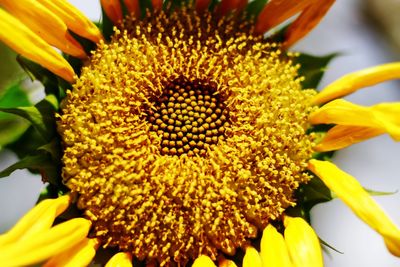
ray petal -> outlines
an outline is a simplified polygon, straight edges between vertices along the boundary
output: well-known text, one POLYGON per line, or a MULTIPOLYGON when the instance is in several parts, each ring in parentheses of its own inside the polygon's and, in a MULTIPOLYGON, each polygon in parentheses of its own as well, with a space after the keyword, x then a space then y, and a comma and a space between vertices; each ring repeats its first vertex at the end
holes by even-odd
POLYGON ((207 256, 203 255, 200 255, 194 262, 192 266, 193 267, 216 267, 216 266, 212 260, 207 256))
POLYGON ((289 18, 300 12, 304 9, 311 4, 317 0, 299 0, 295 1, 289 0, 273 0, 266 4, 266 5, 261 12, 257 19, 256 26, 256 32, 261 33, 267 32, 267 31, 283 22, 289 18))
POLYGON ((195 7, 197 11, 202 11, 207 10, 211 2, 211 0, 196 0, 195 3, 195 7))
POLYGON ((132 255, 129 253, 124 252, 120 252, 118 253, 117 253, 109 260, 105 266, 106 267, 132 267, 132 255))
POLYGON ((132 14, 134 16, 140 16, 140 10, 139 1, 137 0, 124 0, 124 3, 131 15, 132 14))
POLYGON ((308 169, 318 176, 346 205, 350 207, 355 214, 373 229, 379 233, 384 239, 389 251, 394 255, 400 257, 400 230, 392 221, 382 209, 374 200, 363 188, 355 178, 339 169, 339 168, 332 163, 326 161, 322 161, 311 159, 309 163, 308 169))
POLYGON ((53 223, 55 218, 64 211, 66 210, 69 205, 70 199, 69 195, 65 195, 56 199, 50 199, 44 200, 38 204, 22 217, 14 227, 4 234, 0 236, 0 247, 8 244, 12 242, 16 242, 21 239, 25 239, 37 233, 45 230, 50 228, 53 223))
POLYGON ((162 9, 163 5, 163 0, 151 0, 152 4, 154 10, 158 10, 162 9))
POLYGON ((319 152, 330 151, 341 149, 347 147, 351 145, 374 137, 380 135, 384 133, 384 131, 380 129, 367 127, 354 126, 336 125, 327 132, 322 141, 317 144, 314 148, 314 150, 319 152))
POLYGON ((237 265, 232 260, 228 260, 228 259, 223 258, 218 261, 219 263, 219 265, 217 266, 222 267, 237 267, 237 265))
POLYGON ((260 254, 262 261, 263 267, 288 267, 292 266, 290 259, 289 253, 283 236, 277 231, 275 227, 270 224, 264 229, 261 241, 261 247, 260 254))
POLYGON ((300 267, 308 266, 317 267, 323 267, 323 261, 321 249, 318 237, 310 225, 303 219, 299 217, 293 218, 285 215, 284 220, 285 229, 284 233, 285 241, 287 245, 291 259, 292 259, 293 266, 300 267))
POLYGON ((313 124, 334 124, 350 126, 358 126, 377 129, 389 134, 395 141, 400 141, 400 115, 400 103, 383 103, 369 107, 357 105, 342 99, 339 99, 332 101, 317 110, 317 111, 310 115, 310 122, 313 124))
POLYGON ((246 248, 245 255, 243 259, 243 267, 262 267, 262 262, 259 254, 255 248, 249 246, 249 247, 246 248))
POLYGON ((112 21, 114 25, 118 25, 122 21, 123 17, 120 0, 101 0, 101 4, 105 12, 108 17, 112 21))
POLYGON ((68 32, 66 24, 57 16, 37 1, 33 0, 13 1, 15 0, 0 0, 0 4, 11 14, 17 18, 26 25, 34 32, 49 44, 58 48, 64 52, 75 57, 82 58, 86 58, 86 53, 82 47, 68 32))
POLYGON ((247 4, 247 0, 222 0, 218 7, 218 11, 217 9, 218 14, 223 15, 225 15, 233 11, 239 11, 243 9, 247 4))
POLYGON ((92 22, 81 12, 67 1, 63 0, 36 0, 39 2, 60 18, 63 20, 70 30, 81 36, 86 38, 96 43, 103 39, 102 35, 100 31, 94 23, 92 22))
POLYGON ((0 252, 0 261, 3 266, 19 266, 32 265, 43 261, 61 253, 69 249, 79 243, 86 238, 92 222, 82 218, 76 218, 57 225, 46 231, 33 235, 22 242, 18 242, 3 246, 0 252))
POLYGON ((71 248, 53 257, 44 264, 43 267, 66 267, 85 266, 89 266, 95 255, 99 244, 99 240, 86 238, 71 248))
POLYGON ((69 82, 73 82, 74 78, 74 71, 67 61, 48 44, 18 20, 2 9, 0 9, 0 40, 10 47, 15 51, 25 57, 39 64, 69 82))
POLYGON ((318 24, 328 11, 335 1, 336 0, 326 0, 324 1, 319 1, 312 4, 306 8, 304 10, 301 14, 289 27, 286 32, 285 37, 284 47, 287 48, 291 46, 309 33, 314 27, 318 25, 318 24))
POLYGON ((333 99, 348 95, 360 89, 371 86, 389 80, 396 79, 400 79, 400 62, 395 62, 393 63, 388 63, 365 69, 345 75, 327 86, 317 95, 313 98, 313 103, 317 105, 321 104, 326 103, 333 99))

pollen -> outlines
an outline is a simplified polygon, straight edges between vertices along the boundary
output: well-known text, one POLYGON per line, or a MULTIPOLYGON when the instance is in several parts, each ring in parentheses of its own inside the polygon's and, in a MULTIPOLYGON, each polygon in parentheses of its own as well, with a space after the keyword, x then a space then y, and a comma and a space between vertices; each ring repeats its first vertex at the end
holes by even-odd
POLYGON ((63 181, 78 198, 77 205, 93 223, 92 235, 100 239, 104 247, 113 247, 130 252, 141 261, 158 262, 160 266, 183 266, 203 253, 215 260, 220 254, 234 255, 238 249, 243 248, 271 221, 279 218, 286 208, 295 205, 293 193, 301 183, 306 183, 310 178, 306 172, 307 162, 311 157, 315 137, 307 132, 309 114, 315 109, 310 101, 315 94, 314 90, 302 90, 297 66, 292 61, 292 56, 281 53, 278 44, 271 43, 254 34, 251 25, 240 18, 228 17, 218 19, 207 13, 198 14, 189 8, 153 14, 141 20, 127 16, 121 28, 116 29, 110 43, 100 43, 62 104, 62 110, 58 117, 58 129, 63 145, 63 181))

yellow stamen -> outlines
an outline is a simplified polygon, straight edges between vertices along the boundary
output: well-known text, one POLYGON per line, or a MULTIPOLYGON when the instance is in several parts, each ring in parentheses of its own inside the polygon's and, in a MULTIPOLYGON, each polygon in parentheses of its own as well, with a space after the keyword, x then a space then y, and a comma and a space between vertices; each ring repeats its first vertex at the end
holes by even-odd
POLYGON ((64 211, 69 205, 70 199, 69 195, 65 195, 56 199, 48 199, 43 201, 38 204, 21 218, 15 226, 10 230, 6 233, 0 236, 0 247, 4 246, 12 242, 16 242, 20 240, 28 238, 37 233, 43 232, 45 230, 49 229, 53 223, 55 218, 64 211))
POLYGON ((348 74, 335 81, 327 86, 317 95, 313 98, 313 103, 317 105, 325 103, 329 101, 352 93, 362 88, 372 86, 379 83, 389 80, 396 79, 400 79, 400 62, 393 63, 384 64, 369 68, 359 71, 348 74))
POLYGON ((41 65, 70 83, 74 80, 74 71, 67 61, 48 44, 18 20, 2 9, 0 9, 0 40, 13 49, 13 50, 27 58, 41 65))
POLYGON ((304 9, 317 0, 299 0, 295 1, 289 0, 275 0, 269 2, 264 8, 261 12, 257 19, 256 28, 256 32, 263 33, 267 31, 288 19, 304 9))
POLYGON ((193 267, 216 267, 216 266, 212 260, 207 256, 203 255, 201 255, 195 260, 192 266, 193 267))
POLYGON ((400 257, 400 230, 392 221, 382 209, 368 193, 363 188, 355 178, 344 172, 337 167, 332 163, 325 161, 313 160, 309 160, 309 169, 319 177, 345 204, 349 206, 356 215, 382 236, 390 252, 394 255, 400 257))
POLYGON ((309 5, 308 7, 304 9, 300 15, 289 27, 286 32, 285 37, 284 47, 287 48, 291 46, 309 33, 320 21, 325 15, 329 9, 336 0, 324 0, 322 1, 318 1, 314 3, 309 5))
POLYGON ((330 151, 341 149, 347 147, 351 145, 374 137, 380 135, 384 133, 384 131, 380 129, 364 127, 354 126, 336 125, 327 132, 322 141, 317 144, 314 148, 314 150, 319 152, 330 151))
POLYGON ((79 243, 86 238, 92 222, 82 218, 76 218, 57 225, 46 231, 38 233, 20 242, 10 244, 2 247, 0 251, 0 261, 3 266, 19 266, 36 264, 67 250, 79 243))
POLYGON ((33 0, 14 1, 12 0, 1 0, 0 3, 6 10, 20 20, 45 41, 66 53, 79 58, 86 58, 86 53, 82 47, 68 32, 67 26, 65 24, 62 20, 37 1, 33 0))
POLYGON ((120 252, 116 254, 106 263, 105 267, 132 267, 132 255, 129 253, 124 252, 120 252))
POLYGON ((103 39, 102 35, 96 25, 92 22, 83 14, 76 8, 67 1, 63 0, 37 0, 46 7, 52 12, 64 21, 68 28, 77 34, 90 40, 96 43, 103 39))
POLYGON ((323 261, 321 249, 318 237, 310 225, 303 219, 298 217, 294 218, 285 215, 284 220, 285 229, 284 233, 285 241, 287 245, 291 259, 292 259, 293 266, 298 267, 310 266, 311 267, 323 267, 323 261))
POLYGON ((275 227, 270 224, 264 229, 261 241, 261 245, 260 254, 262 261, 264 267, 288 267, 292 266, 288 250, 283 236, 277 231, 275 227))
POLYGON ((99 242, 96 238, 92 239, 86 238, 79 243, 67 250, 53 257, 44 264, 43 267, 68 267, 85 266, 89 266, 95 255, 97 249, 99 245, 99 242))
POLYGON ((246 249, 244 258, 243 259, 243 267, 262 267, 262 262, 260 256, 255 248, 248 246, 246 249))
MULTIPOLYGON (((357 126, 376 129, 375 133, 384 132, 389 134, 395 141, 400 141, 400 115, 400 103, 383 103, 368 107, 357 105, 342 99, 338 99, 331 102, 318 109, 317 111, 310 115, 310 122, 313 124, 335 124, 349 126, 357 126)), ((365 131, 366 136, 361 136, 362 132, 358 133, 358 139, 366 138, 371 136, 371 131, 365 131)))
POLYGON ((105 12, 108 17, 113 23, 115 25, 117 25, 121 23, 123 18, 123 15, 121 7, 120 0, 101 0, 101 4, 105 12))

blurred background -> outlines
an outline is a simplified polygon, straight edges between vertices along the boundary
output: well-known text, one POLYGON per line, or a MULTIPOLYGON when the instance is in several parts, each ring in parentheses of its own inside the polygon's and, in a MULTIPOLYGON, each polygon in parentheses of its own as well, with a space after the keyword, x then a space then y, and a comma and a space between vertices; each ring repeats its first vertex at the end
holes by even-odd
MULTIPOLYGON (((334 59, 328 67, 320 88, 347 73, 367 67, 400 59, 400 5, 400 0, 339 0, 317 28, 291 50, 321 55, 339 51, 342 55, 334 59)), ((338 199, 329 203, 316 206, 313 210, 313 218, 312 223, 319 236, 343 254, 332 251, 324 256, 327 267, 352 267, 356 266, 373 267, 377 266, 390 267, 400 266, 400 260, 387 252, 381 237, 363 223, 338 199)), ((400 174, 399 169, 400 143, 395 143, 385 135, 343 150, 336 154, 334 161, 338 166, 358 179, 364 187, 379 191, 393 192, 400 189, 400 174)), ((28 210, 33 206, 42 187, 40 177, 34 176, 25 171, 16 171, 10 177, 0 179, 0 233, 8 229, 28 210)), ((400 81, 389 82, 360 91, 346 98, 358 104, 371 105, 380 102, 400 101, 400 81)), ((5 80, 18 70, 12 59, 16 56, 0 43, 0 90, 5 84, 5 80)), ((399 226, 400 224, 400 192, 387 196, 381 196, 375 198, 399 226)), ((69 0, 93 20, 99 20, 100 9, 98 1, 89 1, 69 0)), ((0 170, 16 161, 15 155, 3 150, 0 154, 0 170)))

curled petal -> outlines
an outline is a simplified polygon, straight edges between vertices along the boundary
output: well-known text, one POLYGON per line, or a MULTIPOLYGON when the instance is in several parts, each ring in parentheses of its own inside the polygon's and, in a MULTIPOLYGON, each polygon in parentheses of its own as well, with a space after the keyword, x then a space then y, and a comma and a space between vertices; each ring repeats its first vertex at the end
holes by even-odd
POLYGON ((35 62, 69 82, 74 82, 74 71, 67 61, 48 44, 18 20, 2 9, 0 9, 0 40, 10 47, 15 51, 25 57, 35 62))
POLYGON ((105 266, 106 267, 132 267, 132 256, 130 253, 124 252, 120 252, 118 253, 117 253, 109 260, 105 266))
POLYGON ((303 219, 299 217, 293 218, 285 215, 284 221, 285 229, 284 233, 285 241, 287 245, 291 259, 292 259, 293 266, 300 267, 308 266, 317 267, 323 267, 323 261, 320 243, 318 238, 311 226, 303 219))
POLYGON ((15 226, 6 233, 0 236, 0 247, 4 246, 11 243, 16 242, 20 240, 26 239, 37 233, 43 232, 51 227, 53 223, 55 218, 64 211, 69 205, 70 199, 69 195, 65 195, 56 199, 50 199, 44 200, 38 204, 22 217, 15 226))
POLYGON ((262 267, 262 264, 261 259, 259 254, 255 248, 249 246, 246 249, 245 255, 243 259, 243 267, 262 267))
POLYGON ((9 12, 30 28, 34 32, 49 44, 58 48, 62 51, 73 56, 80 58, 85 58, 86 56, 85 52, 81 45, 68 33, 67 25, 58 17, 37 1, 33 0, 23 0, 18 1, 10 0, 0 0, 0 4, 9 12))
POLYGON ((318 0, 299 0, 295 1, 289 0, 272 0, 274 1, 269 1, 259 15, 257 19, 256 26, 256 32, 261 33, 267 32, 267 31, 276 26, 303 10, 308 6, 318 0))
POLYGON ((274 226, 269 225, 264 229, 261 241, 261 249, 260 254, 262 261, 264 267, 288 267, 292 266, 290 259, 289 253, 283 236, 278 232, 274 226))
POLYGON ((314 148, 314 150, 319 152, 330 151, 341 149, 347 147, 351 145, 374 137, 380 135, 384 133, 381 129, 364 127, 356 126, 352 126, 336 125, 327 132, 322 141, 317 144, 314 148))
POLYGON ((122 20, 123 19, 123 15, 121 7, 120 0, 101 0, 101 4, 105 12, 108 17, 113 23, 115 25, 119 24, 122 20))
POLYGON ((87 266, 90 264, 94 257, 99 244, 99 240, 86 238, 71 248, 53 257, 44 264, 43 267, 68 267, 83 266, 87 266))
POLYGON ((96 25, 92 22, 81 12, 67 1, 63 0, 36 0, 39 2, 64 21, 68 28, 77 34, 90 40, 96 43, 103 39, 102 35, 96 25))
POLYGON ((288 48, 305 36, 316 26, 317 26, 320 21, 325 15, 336 0, 325 0, 323 1, 318 1, 304 9, 300 16, 290 25, 286 32, 285 37, 284 47, 288 48))
POLYGON ((207 256, 203 255, 201 255, 195 260, 192 266, 193 267, 216 267, 216 266, 212 260, 207 256))
POLYGON ((317 111, 310 115, 310 122, 314 124, 334 124, 350 126, 358 126, 376 129, 389 134, 395 141, 400 141, 400 115, 400 103, 383 103, 369 107, 365 107, 351 103, 342 99, 338 99, 330 102, 317 110, 317 111))
POLYGON ((348 74, 335 81, 327 86, 317 95, 313 98, 313 103, 317 105, 329 102, 330 100, 338 98, 352 93, 362 88, 370 86, 389 80, 396 79, 400 79, 400 62, 393 63, 384 64, 369 68, 359 71, 348 74))
POLYGON ((32 265, 43 261, 61 253, 71 248, 79 243, 86 238, 92 222, 82 218, 76 218, 57 225, 46 231, 38 233, 26 239, 22 242, 17 242, 3 246, 0 251, 0 261, 3 266, 19 266, 32 265))
POLYGON ((337 167, 332 163, 325 161, 313 160, 309 161, 308 169, 317 175, 346 205, 350 207, 355 214, 383 237, 386 244, 390 252, 396 256, 400 257, 400 230, 373 199, 363 188, 355 178, 344 172, 337 167))

